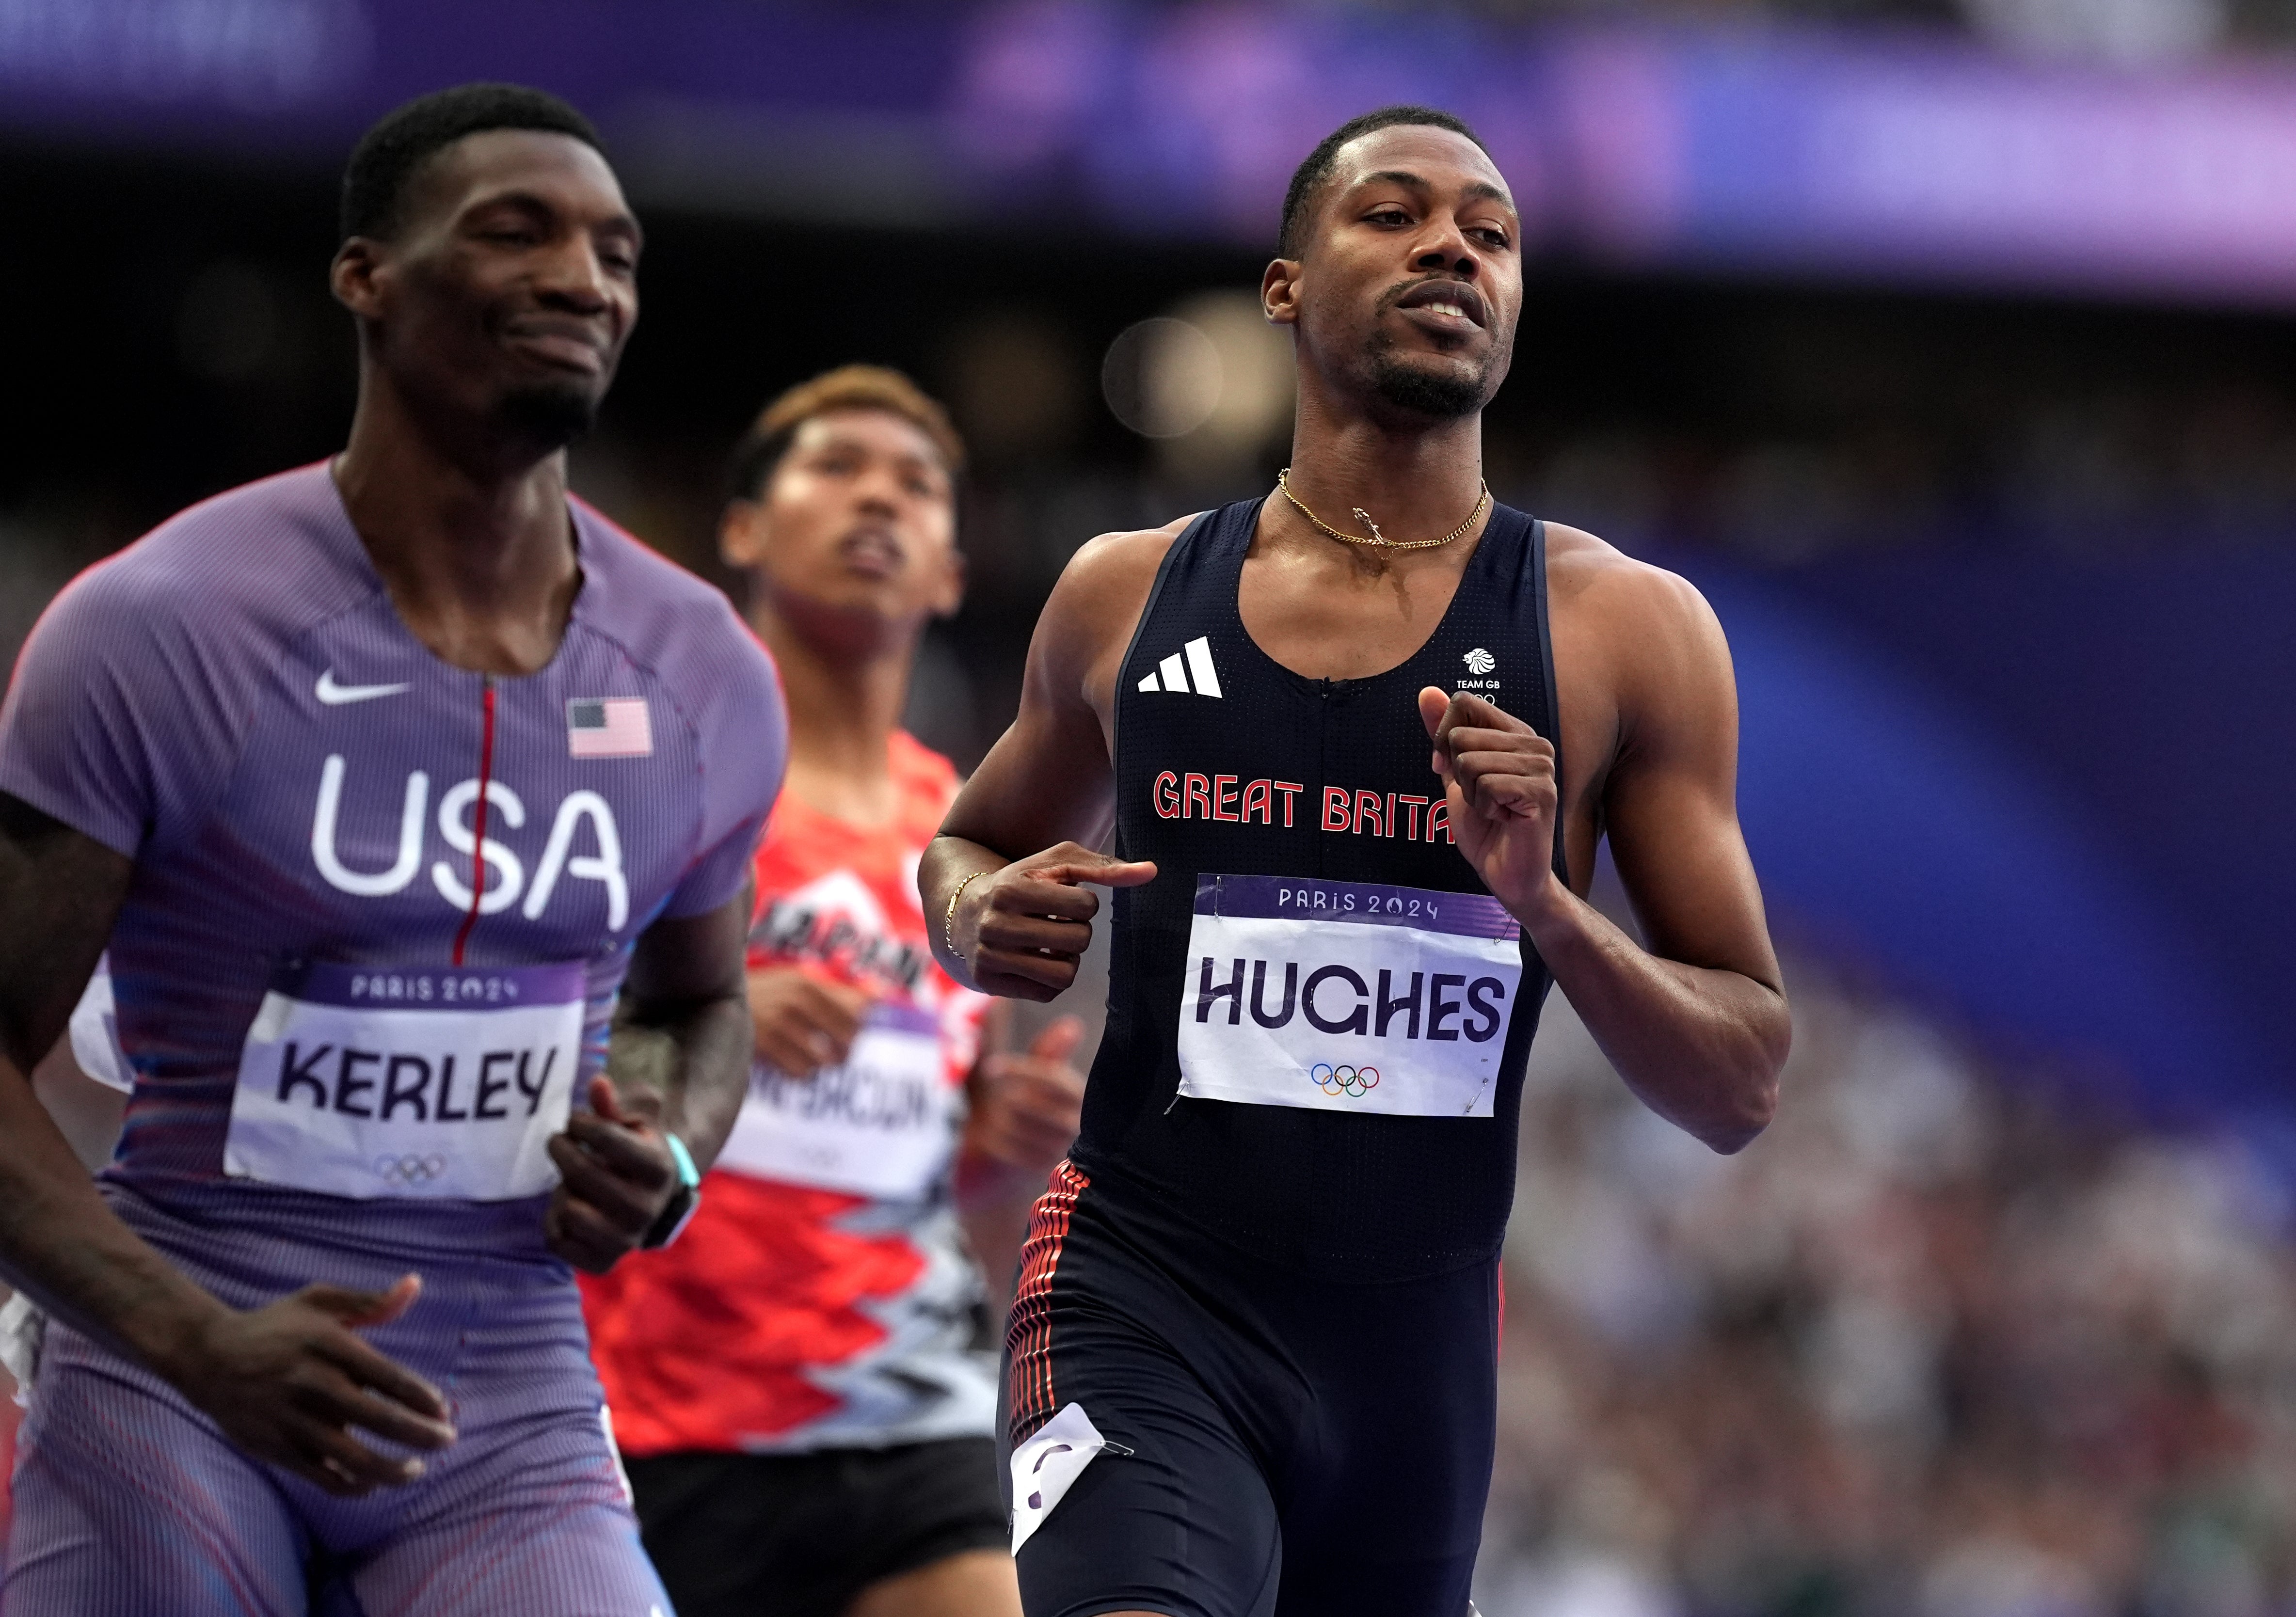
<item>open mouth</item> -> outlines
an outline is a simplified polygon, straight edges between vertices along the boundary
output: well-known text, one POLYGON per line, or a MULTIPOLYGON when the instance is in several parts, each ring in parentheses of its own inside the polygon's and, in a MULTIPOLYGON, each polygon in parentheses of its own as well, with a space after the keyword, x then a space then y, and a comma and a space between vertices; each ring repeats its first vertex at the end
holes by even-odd
POLYGON ((879 529, 863 528, 848 535, 840 543, 840 552, 850 569, 872 578, 889 578, 902 570, 906 558, 899 543, 892 535, 879 529))
POLYGON ((1447 324, 1456 323, 1458 329, 1488 329, 1488 307, 1481 294, 1465 282, 1447 279, 1421 282, 1397 300, 1396 307, 1430 316, 1447 324))

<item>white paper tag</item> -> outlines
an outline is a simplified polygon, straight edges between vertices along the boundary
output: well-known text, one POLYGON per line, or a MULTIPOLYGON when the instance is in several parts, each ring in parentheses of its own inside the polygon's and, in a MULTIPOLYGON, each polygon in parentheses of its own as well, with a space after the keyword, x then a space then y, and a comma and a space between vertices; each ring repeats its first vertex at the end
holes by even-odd
POLYGON ((101 959, 69 1021, 69 1037, 75 1063, 87 1078, 123 1092, 133 1091, 133 1074, 118 1039, 116 1001, 106 955, 101 959))
POLYGON ((929 1195, 953 1153, 962 1116, 956 1092, 947 1078, 939 1024, 931 1013, 914 1005, 882 1003, 873 1009, 844 1063, 795 1079, 761 1063, 753 1066, 749 1091, 716 1166, 749 1175, 887 1200, 919 1200, 929 1195))
POLYGON ((28 1295, 20 1292, 12 1294, 0 1309, 0 1367, 4 1367, 14 1382, 13 1400, 20 1407, 28 1407, 37 1380, 47 1317, 28 1295))
POLYGON ((1078 1403, 1071 1401, 1014 1450, 1010 1460, 1013 1483, 1012 1548, 1015 1556, 1058 1504, 1085 1468, 1109 1445, 1078 1403))
POLYGON ((351 1198, 411 1197, 488 1201, 531 1196, 551 1189, 560 1178, 545 1147, 568 1120, 583 1038, 585 972, 580 961, 515 968, 395 968, 316 963, 283 975, 266 996, 245 1040, 224 1158, 227 1174, 351 1198))
POLYGON ((1522 973, 1519 924, 1489 895, 1320 879, 1206 874, 1198 879, 1177 1037, 1183 1097, 1385 1115, 1491 1117, 1501 1058, 1522 973))

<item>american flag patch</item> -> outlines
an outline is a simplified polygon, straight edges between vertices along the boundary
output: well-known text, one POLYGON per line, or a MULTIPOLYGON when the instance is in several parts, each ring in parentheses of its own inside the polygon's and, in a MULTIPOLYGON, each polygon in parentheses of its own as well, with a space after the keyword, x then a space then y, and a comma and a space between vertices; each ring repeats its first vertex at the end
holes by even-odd
POLYGON ((649 756, 652 752, 650 717, 645 698, 575 698, 567 703, 569 755, 578 758, 649 756))

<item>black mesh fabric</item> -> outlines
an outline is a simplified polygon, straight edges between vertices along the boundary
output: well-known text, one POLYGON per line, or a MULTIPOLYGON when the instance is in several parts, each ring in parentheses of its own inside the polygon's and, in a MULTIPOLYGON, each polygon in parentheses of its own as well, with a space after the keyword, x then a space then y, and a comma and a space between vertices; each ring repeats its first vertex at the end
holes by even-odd
POLYGON ((1440 1272, 1496 1255, 1512 1201, 1521 1074, 1550 977, 1529 942, 1491 1119, 1355 1115, 1178 1097, 1177 1037, 1196 879, 1201 872, 1312 877, 1477 893, 1486 890, 1455 845, 1408 832, 1429 812, 1399 804, 1404 795, 1440 797, 1415 699, 1418 690, 1480 678, 1489 698, 1553 740, 1558 735, 1546 621, 1543 526, 1521 512, 1497 506, 1439 626, 1408 661, 1375 677, 1344 681, 1308 680, 1274 662, 1246 634, 1236 602, 1242 565, 1260 510, 1259 501, 1229 505, 1193 523, 1168 551, 1121 671, 1116 698, 1117 853, 1158 862, 1154 882, 1114 895, 1110 1011, 1072 1159, 1111 1203, 1133 1209, 1141 1226, 1182 1226, 1332 1279, 1374 1282, 1440 1272), (1232 778, 1218 801, 1232 814, 1247 783, 1266 780, 1299 785, 1297 794, 1275 794, 1270 822, 1158 813, 1158 777, 1232 778), (1386 826, 1323 829, 1326 786, 1374 794, 1386 826), (1220 694, 1167 689, 1172 659, 1198 638, 1206 641, 1220 694))

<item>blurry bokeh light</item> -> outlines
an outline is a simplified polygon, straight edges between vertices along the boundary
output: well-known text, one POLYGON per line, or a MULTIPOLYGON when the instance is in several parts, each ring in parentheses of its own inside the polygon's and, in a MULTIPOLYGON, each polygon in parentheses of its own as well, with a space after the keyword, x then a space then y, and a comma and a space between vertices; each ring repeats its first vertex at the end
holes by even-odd
POLYGON ((1215 402, 1195 433, 1248 453, 1291 425, 1294 392, 1292 347, 1283 332, 1267 322, 1258 298, 1246 290, 1205 292, 1185 301, 1174 311, 1177 317, 1203 334, 1219 357, 1221 385, 1215 402))
POLYGON ((1294 383, 1291 345, 1282 333, 1267 323, 1257 298, 1246 291, 1207 291, 1183 300, 1168 314, 1128 327, 1111 346, 1103 366, 1103 392, 1111 411, 1129 429, 1160 442, 1167 470, 1184 478, 1212 481, 1238 473, 1284 433, 1291 421, 1294 383))
POLYGON ((1193 323, 1161 315, 1140 322, 1124 330, 1111 345, 1101 368, 1103 395, 1111 411, 1127 428, 1144 437, 1158 439, 1177 437, 1198 429, 1210 419, 1218 405, 1225 380, 1221 355, 1212 340, 1193 323))

